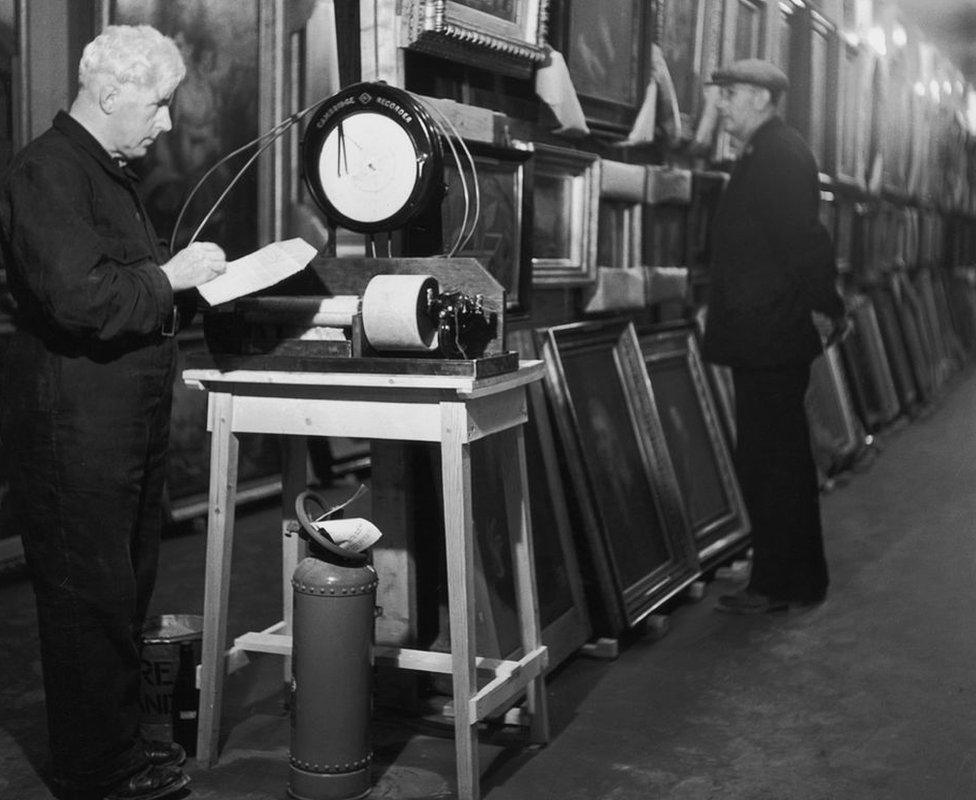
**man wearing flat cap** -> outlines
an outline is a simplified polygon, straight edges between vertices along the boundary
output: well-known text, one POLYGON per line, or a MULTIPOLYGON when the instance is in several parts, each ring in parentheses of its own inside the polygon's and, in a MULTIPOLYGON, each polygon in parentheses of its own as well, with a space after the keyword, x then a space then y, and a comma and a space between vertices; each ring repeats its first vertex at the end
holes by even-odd
POLYGON ((719 610, 742 614, 761 613, 823 601, 828 585, 819 507, 819 490, 804 404, 813 359, 846 328, 844 304, 836 289, 836 267, 832 240, 819 220, 819 181, 816 160, 801 136, 778 117, 775 106, 790 84, 786 76, 774 63, 747 58, 715 71, 711 81, 719 87, 718 108, 724 127, 742 146, 714 219, 707 322, 703 348, 706 360, 731 367, 736 397, 736 468, 752 526, 753 563, 747 588, 719 598, 719 610))

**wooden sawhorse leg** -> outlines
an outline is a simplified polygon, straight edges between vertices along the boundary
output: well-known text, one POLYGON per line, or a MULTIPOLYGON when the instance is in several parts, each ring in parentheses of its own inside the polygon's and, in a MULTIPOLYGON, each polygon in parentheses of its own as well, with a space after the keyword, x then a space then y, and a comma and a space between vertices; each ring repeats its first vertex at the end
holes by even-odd
POLYGON ((441 403, 441 443, 443 494, 449 607, 458 794, 459 800, 480 800, 477 742, 477 720, 471 717, 471 700, 477 691, 475 663, 474 537, 471 486, 470 445, 466 442, 467 414, 464 403, 441 403))
POLYGON ((210 481, 207 535, 205 587, 197 746, 196 758, 201 765, 209 767, 216 762, 225 662, 226 626, 234 525, 239 443, 233 432, 233 396, 227 393, 211 393, 209 410, 211 439, 210 481))

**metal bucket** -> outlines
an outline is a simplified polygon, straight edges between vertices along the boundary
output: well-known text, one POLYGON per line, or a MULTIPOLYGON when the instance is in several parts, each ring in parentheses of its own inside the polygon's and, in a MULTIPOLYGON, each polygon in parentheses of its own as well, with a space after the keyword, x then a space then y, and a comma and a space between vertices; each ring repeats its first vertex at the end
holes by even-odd
POLYGON ((140 733, 145 740, 166 742, 177 741, 191 755, 195 753, 199 691, 196 687, 196 666, 200 662, 202 643, 202 617, 197 615, 167 614, 148 619, 143 627, 141 657, 142 662, 140 700, 141 706, 140 733))

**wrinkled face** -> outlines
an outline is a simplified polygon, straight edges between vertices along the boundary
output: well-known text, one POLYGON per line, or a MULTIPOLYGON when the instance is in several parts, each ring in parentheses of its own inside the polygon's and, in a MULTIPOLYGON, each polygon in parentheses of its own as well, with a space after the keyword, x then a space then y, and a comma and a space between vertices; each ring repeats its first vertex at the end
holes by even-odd
POLYGON ((114 146, 113 151, 127 161, 144 156, 157 137, 172 128, 169 109, 172 93, 164 95, 159 87, 143 88, 131 83, 125 83, 118 87, 118 92, 111 117, 114 146))
POLYGON ((745 141, 763 120, 763 110, 766 104, 766 90, 750 84, 738 83, 722 87, 718 104, 718 108, 721 115, 724 129, 740 141, 745 141))

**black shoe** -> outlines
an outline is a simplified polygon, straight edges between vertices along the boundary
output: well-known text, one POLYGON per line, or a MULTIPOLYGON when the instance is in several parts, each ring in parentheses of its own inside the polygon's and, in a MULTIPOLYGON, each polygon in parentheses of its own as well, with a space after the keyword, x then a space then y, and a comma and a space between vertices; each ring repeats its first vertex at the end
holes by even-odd
POLYGON ((151 765, 160 766, 180 766, 184 764, 187 756, 184 748, 178 743, 174 742, 152 741, 146 741, 144 744, 145 753, 151 765))
POLYGON ((112 788, 105 796, 105 800, 159 800, 172 796, 189 784, 190 779, 179 767, 150 765, 112 788))
POLYGON ((753 615, 787 610, 789 606, 788 601, 775 599, 749 589, 744 589, 735 593, 720 596, 716 607, 718 611, 743 615, 753 615))

